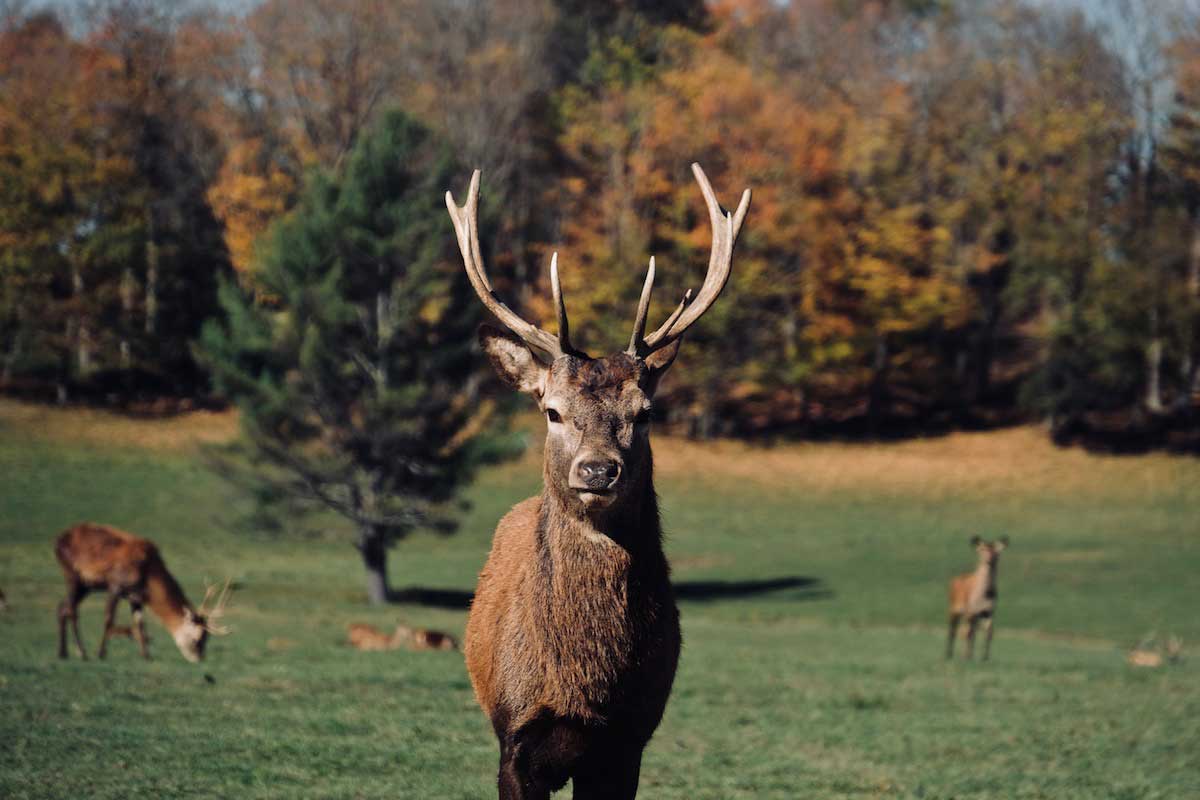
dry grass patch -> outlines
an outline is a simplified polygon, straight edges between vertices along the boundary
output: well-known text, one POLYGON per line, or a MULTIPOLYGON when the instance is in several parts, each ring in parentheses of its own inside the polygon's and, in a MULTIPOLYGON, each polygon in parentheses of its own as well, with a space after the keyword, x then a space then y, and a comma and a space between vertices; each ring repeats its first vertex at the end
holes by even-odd
POLYGON ((699 443, 671 437, 659 437, 655 444, 656 469, 663 477, 702 475, 725 484, 739 480, 776 490, 814 492, 870 489, 878 494, 919 494, 936 497, 968 494, 973 496, 1126 494, 1142 497, 1177 488, 1181 479, 1191 472, 1200 487, 1200 464, 1194 459, 1163 454, 1132 457, 1096 455, 1077 448, 1056 448, 1041 428, 1028 426, 997 431, 964 433, 892 443, 791 443, 773 448, 730 441, 699 443))
MULTIPOLYGON (((920 495, 933 498, 961 496, 986 497, 1095 495, 1148 498, 1190 483, 1200 502, 1200 460, 1166 454, 1131 456, 1096 455, 1077 448, 1056 448, 1041 427, 1027 426, 989 432, 964 432, 892 443, 788 443, 773 447, 733 441, 698 442, 675 436, 655 435, 654 448, 657 474, 664 479, 695 480, 697 476, 719 488, 741 482, 776 492, 860 491, 866 486, 879 495, 920 495)), ((0 426, 39 439, 97 446, 176 452, 231 441, 238 433, 237 411, 196 411, 165 418, 138 418, 98 409, 50 407, 0 399, 0 426)), ((500 469, 500 476, 540 470, 544 425, 536 415, 524 415, 517 426, 529 431, 530 446, 524 456, 500 469)), ((1062 560, 1101 558, 1096 553, 1062 554, 1062 560)))
POLYGON ((96 446, 172 452, 191 450, 206 444, 218 444, 230 441, 237 434, 237 413, 232 410, 218 412, 199 410, 168 417, 155 418, 135 417, 100 409, 71 407, 65 408, 25 403, 8 399, 0 399, 0 430, 13 431, 39 439, 96 446))

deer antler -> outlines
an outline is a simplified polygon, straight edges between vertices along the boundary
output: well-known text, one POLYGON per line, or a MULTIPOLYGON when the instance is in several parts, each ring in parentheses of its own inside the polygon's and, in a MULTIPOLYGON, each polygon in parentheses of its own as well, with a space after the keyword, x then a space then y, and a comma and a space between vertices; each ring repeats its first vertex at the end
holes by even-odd
POLYGON ((642 358, 674 342, 711 307, 725 286, 730 275, 733 248, 749 206, 751 195, 749 188, 743 192, 738 208, 732 214, 721 207, 705 174, 698 163, 692 163, 692 170, 704 197, 709 213, 713 238, 707 274, 695 301, 691 303, 691 290, 687 292, 680 304, 665 322, 648 337, 643 336, 655 274, 655 265, 652 257, 640 299, 633 332, 627 354, 642 358))
POLYGON ((460 207, 456 205, 451 192, 446 193, 446 204, 453 223, 469 280, 481 301, 504 325, 529 345, 555 358, 576 352, 570 343, 567 316, 557 269, 557 252, 553 255, 551 265, 551 281, 558 326, 557 337, 527 322, 509 308, 495 296, 484 268, 479 244, 477 215, 478 195, 481 172, 475 169, 470 183, 466 203, 460 207))
POLYGON ((204 628, 212 635, 228 635, 232 629, 227 626, 216 624, 217 620, 224 616, 226 607, 231 591, 231 579, 227 578, 217 598, 216 604, 211 610, 207 608, 210 599, 216 591, 216 585, 206 582, 205 594, 200 605, 199 614, 205 619, 204 628))

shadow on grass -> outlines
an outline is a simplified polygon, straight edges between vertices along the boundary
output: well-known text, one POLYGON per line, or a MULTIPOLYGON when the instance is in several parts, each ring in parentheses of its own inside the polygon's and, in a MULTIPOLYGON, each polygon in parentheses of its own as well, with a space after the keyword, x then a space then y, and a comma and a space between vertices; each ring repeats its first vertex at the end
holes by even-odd
POLYGON ((675 582, 675 593, 678 600, 686 602, 709 602, 741 599, 776 592, 786 592, 786 599, 805 601, 830 598, 834 593, 818 578, 807 576, 789 576, 773 578, 744 580, 704 580, 675 582))
POLYGON ((454 589, 445 589, 425 587, 410 587, 403 589, 391 590, 388 595, 388 603, 399 604, 411 604, 437 608, 456 610, 465 610, 470 607, 473 597, 473 592, 454 589))
MULTIPOLYGON (((787 592, 787 599, 806 601, 824 599, 834 596, 819 578, 804 576, 788 576, 767 579, 747 580, 716 580, 682 581, 674 584, 676 599, 686 602, 710 602, 741 599, 774 592, 787 592)), ((412 604, 444 609, 465 610, 469 608, 473 597, 473 592, 454 589, 431 588, 418 586, 394 590, 389 593, 389 602, 396 604, 412 604)))

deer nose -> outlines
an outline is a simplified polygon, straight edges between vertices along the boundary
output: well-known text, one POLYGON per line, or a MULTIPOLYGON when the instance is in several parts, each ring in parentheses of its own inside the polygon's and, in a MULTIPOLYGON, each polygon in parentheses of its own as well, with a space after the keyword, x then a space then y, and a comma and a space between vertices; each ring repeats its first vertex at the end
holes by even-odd
POLYGON ((621 466, 617 461, 608 459, 604 460, 597 459, 580 462, 576 468, 577 477, 585 489, 611 489, 619 479, 621 471, 621 466))

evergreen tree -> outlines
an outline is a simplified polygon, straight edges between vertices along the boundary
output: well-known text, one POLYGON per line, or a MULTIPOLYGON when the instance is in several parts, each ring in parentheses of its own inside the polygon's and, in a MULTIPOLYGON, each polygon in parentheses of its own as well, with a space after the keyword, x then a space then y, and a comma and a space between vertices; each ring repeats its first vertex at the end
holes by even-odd
POLYGON ((441 196, 457 172, 445 147, 405 114, 392 112, 355 145, 340 176, 318 171, 311 176, 295 210, 272 227, 261 247, 255 277, 259 302, 231 283, 220 292, 226 319, 206 325, 201 342, 219 389, 236 401, 242 413, 243 443, 254 467, 254 485, 262 499, 293 498, 331 508, 354 523, 372 603, 387 600, 386 549, 388 543, 420 527, 449 530, 445 504, 481 461, 504 452, 499 438, 478 433, 496 426, 479 423, 481 409, 476 397, 478 359, 471 354, 479 308, 448 249, 454 242, 441 196))

